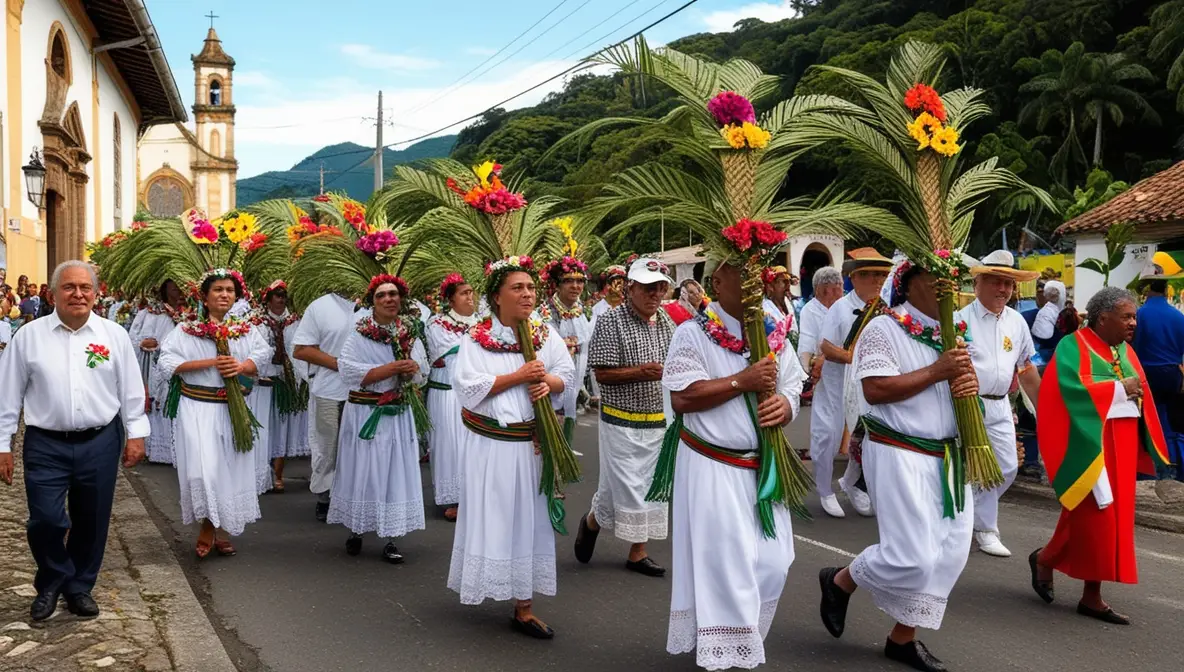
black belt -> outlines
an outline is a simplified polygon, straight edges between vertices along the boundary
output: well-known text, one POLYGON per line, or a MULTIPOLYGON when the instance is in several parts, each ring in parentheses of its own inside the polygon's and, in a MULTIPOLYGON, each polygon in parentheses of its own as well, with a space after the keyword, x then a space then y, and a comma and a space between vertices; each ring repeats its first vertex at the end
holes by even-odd
POLYGON ((1009 397, 1006 395, 979 395, 982 399, 986 400, 995 401, 1004 400, 1009 397))
POLYGON ((27 429, 34 430, 46 437, 60 442, 69 443, 82 443, 90 441, 94 439, 114 423, 115 419, 105 425, 100 427, 78 430, 60 431, 62 430, 51 430, 29 425, 27 429))

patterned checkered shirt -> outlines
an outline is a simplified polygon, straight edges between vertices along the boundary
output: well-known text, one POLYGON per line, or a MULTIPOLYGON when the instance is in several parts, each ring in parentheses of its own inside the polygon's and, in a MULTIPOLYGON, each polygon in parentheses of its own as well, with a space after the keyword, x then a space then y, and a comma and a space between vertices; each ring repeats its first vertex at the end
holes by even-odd
MULTIPOLYGON (((588 364, 592 368, 619 368, 639 366, 643 364, 664 362, 676 326, 664 310, 659 309, 651 320, 645 321, 627 302, 606 312, 597 319, 591 341, 588 364)), ((600 384, 602 404, 631 413, 663 413, 663 397, 661 381, 637 381, 619 384, 600 384)))

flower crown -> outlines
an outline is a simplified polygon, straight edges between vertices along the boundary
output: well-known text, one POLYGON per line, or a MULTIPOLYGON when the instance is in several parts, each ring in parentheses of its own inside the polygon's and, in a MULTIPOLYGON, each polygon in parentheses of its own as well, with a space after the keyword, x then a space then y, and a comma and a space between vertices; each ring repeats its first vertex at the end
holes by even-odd
POLYGON ((465 284, 466 281, 462 275, 454 272, 446 276, 442 281, 439 287, 438 293, 440 301, 446 301, 446 292, 450 287, 461 284, 465 284))
POLYGON ((373 295, 377 288, 383 284, 395 284, 399 291, 401 296, 405 297, 409 295, 409 289, 407 284, 403 279, 393 275, 384 273, 373 277, 367 289, 366 296, 369 303, 373 303, 373 295))
POLYGON ((532 258, 526 255, 513 255, 493 262, 487 263, 485 267, 485 273, 486 277, 491 277, 496 273, 506 270, 519 270, 528 272, 533 275, 535 272, 535 266, 532 258))
POLYGON ((242 298, 249 299, 251 295, 246 283, 241 273, 236 270, 224 268, 216 268, 207 271, 196 284, 196 288, 199 292, 201 287, 209 278, 222 279, 230 279, 234 281, 241 293, 242 298))
POLYGON ((547 263, 542 272, 542 275, 552 282, 557 284, 566 279, 571 279, 576 278, 583 279, 587 277, 588 268, 587 264, 576 258, 569 256, 565 256, 547 263))
POLYGON ((281 279, 277 279, 266 287, 262 294, 262 299, 267 300, 271 294, 279 290, 287 291, 287 285, 285 281, 281 279))

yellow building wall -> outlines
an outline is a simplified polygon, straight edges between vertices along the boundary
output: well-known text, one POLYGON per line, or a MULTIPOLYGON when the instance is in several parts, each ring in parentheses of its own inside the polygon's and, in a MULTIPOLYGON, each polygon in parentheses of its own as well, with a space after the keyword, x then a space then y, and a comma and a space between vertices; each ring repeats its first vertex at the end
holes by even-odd
MULTIPOLYGON (((1021 270, 1033 270, 1042 272, 1049 268, 1059 271, 1061 275, 1060 281, 1070 288, 1074 287, 1074 279, 1075 263, 1074 254, 1033 255, 1020 258, 1018 265, 1021 270)), ((1035 296, 1036 288, 1036 281, 1020 283, 1019 290, 1021 298, 1031 298, 1035 296)))

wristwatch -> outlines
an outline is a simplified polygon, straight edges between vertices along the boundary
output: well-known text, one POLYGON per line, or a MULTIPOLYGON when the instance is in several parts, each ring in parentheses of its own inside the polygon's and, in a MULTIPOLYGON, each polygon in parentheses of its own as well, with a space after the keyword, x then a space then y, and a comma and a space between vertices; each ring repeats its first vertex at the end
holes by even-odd
POLYGON ((739 387, 738 381, 736 379, 732 379, 730 383, 731 388, 734 389, 738 389, 739 387))

